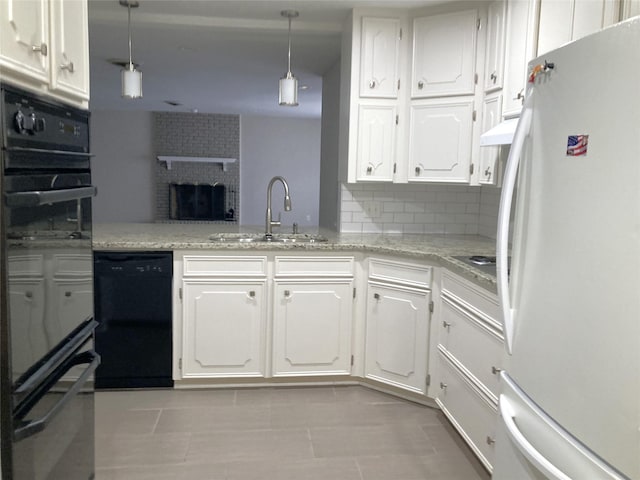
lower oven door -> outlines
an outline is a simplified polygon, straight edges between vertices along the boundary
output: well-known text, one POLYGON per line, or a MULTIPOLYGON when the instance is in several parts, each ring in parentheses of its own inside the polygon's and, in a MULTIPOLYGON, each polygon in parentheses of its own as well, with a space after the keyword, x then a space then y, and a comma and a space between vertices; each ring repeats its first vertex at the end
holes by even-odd
POLYGON ((14 411, 13 480, 49 480, 54 479, 77 480, 86 480, 94 478, 94 403, 92 382, 93 374, 101 359, 94 351, 88 350, 71 356, 65 361, 46 379, 42 382, 30 397, 24 400, 14 411))

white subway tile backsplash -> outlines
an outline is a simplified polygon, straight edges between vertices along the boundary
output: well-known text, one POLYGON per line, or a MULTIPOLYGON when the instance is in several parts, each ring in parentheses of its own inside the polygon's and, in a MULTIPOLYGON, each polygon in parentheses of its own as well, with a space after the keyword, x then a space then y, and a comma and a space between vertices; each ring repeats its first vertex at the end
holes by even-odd
POLYGON ((459 185, 418 184, 342 184, 341 220, 340 231, 345 232, 400 233, 427 233, 478 234, 494 238, 496 227, 500 194, 500 189, 492 187, 474 187, 459 185), (367 203, 372 201, 379 202, 381 214, 373 217, 366 213, 367 203))

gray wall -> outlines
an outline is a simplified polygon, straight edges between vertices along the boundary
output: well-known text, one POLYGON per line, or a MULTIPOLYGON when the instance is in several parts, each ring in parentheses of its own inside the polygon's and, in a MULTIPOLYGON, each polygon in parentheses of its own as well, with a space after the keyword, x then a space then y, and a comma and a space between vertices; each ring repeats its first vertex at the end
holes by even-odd
POLYGON ((322 113, 322 125, 320 179, 319 226, 338 231, 339 196, 340 191, 338 179, 339 175, 339 128, 340 92, 340 60, 323 76, 322 113))
POLYGON ((267 185, 272 177, 278 175, 283 176, 289 184, 293 210, 284 213, 283 202, 283 187, 279 184, 274 185, 272 211, 275 220, 282 211, 282 226, 289 226, 296 222, 302 227, 318 225, 318 211, 320 176, 320 143, 321 123, 320 119, 294 119, 267 117, 249 117, 241 116, 241 132, 240 217, 242 225, 264 225, 265 219, 267 185))
POLYGON ((93 111, 91 117, 91 149, 95 156, 92 160, 92 178, 99 191, 93 203, 93 222, 153 222, 155 215, 155 177, 152 138, 152 127, 153 121, 151 112, 133 111, 126 112, 116 111, 93 111))
MULTIPOLYGON (((288 180, 291 190, 293 210, 282 214, 283 223, 288 226, 297 221, 301 227, 318 225, 319 180, 320 168, 320 120, 261 117, 240 117, 240 148, 240 218, 243 225, 263 225, 266 202, 266 186, 273 175, 282 175, 288 180)), ((92 111, 92 151, 96 156, 92 162, 93 181, 98 188, 98 194, 93 205, 94 223, 116 222, 156 222, 155 174, 157 162, 153 138, 153 116, 152 112, 92 111)), ((274 218, 282 209, 282 187, 278 184, 274 189, 274 218)))

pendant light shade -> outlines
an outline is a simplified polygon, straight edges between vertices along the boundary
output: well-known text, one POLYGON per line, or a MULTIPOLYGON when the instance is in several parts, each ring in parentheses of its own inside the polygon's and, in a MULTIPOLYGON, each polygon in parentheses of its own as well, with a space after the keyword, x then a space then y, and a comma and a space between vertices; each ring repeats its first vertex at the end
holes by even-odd
POLYGON ((142 98, 142 72, 136 69, 132 59, 131 21, 131 8, 137 8, 140 4, 134 0, 120 0, 120 5, 128 8, 128 38, 129 60, 128 65, 121 71, 122 89, 122 97, 134 99, 138 98, 142 98))
POLYGON ((297 97, 298 91, 298 81, 292 73, 291 70, 291 19, 299 16, 299 12, 292 10, 286 10, 281 12, 281 16, 288 18, 288 70, 284 77, 281 78, 279 82, 279 106, 298 106, 298 101, 297 97))

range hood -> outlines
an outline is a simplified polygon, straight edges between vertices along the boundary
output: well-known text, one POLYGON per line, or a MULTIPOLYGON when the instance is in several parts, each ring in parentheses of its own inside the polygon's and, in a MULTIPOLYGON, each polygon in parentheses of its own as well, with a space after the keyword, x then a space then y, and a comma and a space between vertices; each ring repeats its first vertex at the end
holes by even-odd
POLYGON ((484 133, 480 137, 480 146, 510 145, 512 143, 516 127, 519 119, 517 118, 513 118, 504 121, 484 133))

